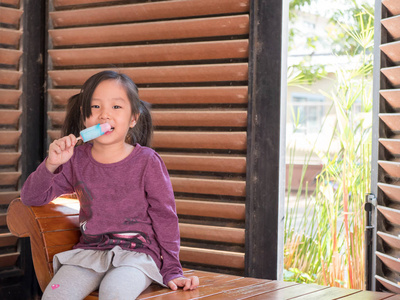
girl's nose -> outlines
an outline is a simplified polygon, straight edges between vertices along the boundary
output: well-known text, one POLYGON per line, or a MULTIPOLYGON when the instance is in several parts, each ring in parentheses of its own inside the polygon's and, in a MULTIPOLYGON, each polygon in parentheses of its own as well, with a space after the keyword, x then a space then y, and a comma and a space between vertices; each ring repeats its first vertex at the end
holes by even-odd
POLYGON ((101 111, 101 112, 99 116, 100 119, 109 119, 110 117, 110 113, 109 109, 105 108, 104 107, 101 111))

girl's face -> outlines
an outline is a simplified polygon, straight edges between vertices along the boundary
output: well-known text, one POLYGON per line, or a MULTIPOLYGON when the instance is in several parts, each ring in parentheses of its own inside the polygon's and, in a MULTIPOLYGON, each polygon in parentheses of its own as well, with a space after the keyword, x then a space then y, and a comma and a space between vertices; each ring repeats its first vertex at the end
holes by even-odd
POLYGON ((111 79, 103 81, 96 87, 91 100, 91 116, 85 120, 84 125, 87 127, 93 126, 98 124, 109 123, 112 128, 109 132, 94 140, 94 142, 109 144, 121 142, 125 142, 126 135, 129 129, 135 126, 136 122, 134 117, 132 114, 131 105, 124 87, 116 80, 111 79))

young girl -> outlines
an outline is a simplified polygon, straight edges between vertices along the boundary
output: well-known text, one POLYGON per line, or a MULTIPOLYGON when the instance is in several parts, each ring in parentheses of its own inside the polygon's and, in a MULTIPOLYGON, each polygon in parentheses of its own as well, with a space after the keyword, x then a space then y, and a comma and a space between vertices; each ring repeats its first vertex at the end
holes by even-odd
POLYGON ((94 75, 86 81, 79 94, 71 98, 63 131, 63 137, 50 144, 48 156, 42 164, 29 177, 21 190, 21 199, 24 204, 34 206, 45 205, 62 194, 77 193, 81 206, 79 216, 81 235, 79 243, 71 250, 57 254, 53 260, 55 275, 46 289, 42 299, 83 299, 94 290, 99 289, 99 299, 134 299, 154 281, 175 290, 180 286, 185 290, 194 290, 200 282, 196 276, 185 278, 179 260, 180 239, 173 192, 168 173, 162 160, 156 152, 146 146, 150 140, 152 126, 150 113, 138 96, 137 87, 128 76, 111 71, 104 71, 94 75), (90 142, 76 147, 79 131, 100 123, 109 123, 112 130, 90 142))

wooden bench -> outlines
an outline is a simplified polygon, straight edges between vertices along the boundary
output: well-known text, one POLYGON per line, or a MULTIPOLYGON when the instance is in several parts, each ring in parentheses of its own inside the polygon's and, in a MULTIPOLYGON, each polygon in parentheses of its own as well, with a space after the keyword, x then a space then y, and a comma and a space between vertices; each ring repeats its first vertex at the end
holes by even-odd
MULTIPOLYGON (((80 233, 78 222, 79 203, 77 199, 63 198, 58 198, 47 205, 40 207, 30 207, 23 204, 19 198, 12 201, 8 208, 7 221, 8 226, 11 233, 19 237, 30 237, 33 261, 36 274, 40 286, 43 291, 53 276, 53 269, 52 265, 53 257, 56 253, 68 250, 79 240, 80 233)), ((202 287, 200 289, 206 288, 209 291, 211 286, 212 293, 219 292, 223 292, 228 286, 220 284, 224 282, 233 288, 235 285, 241 286, 263 282, 264 280, 202 271, 197 271, 189 269, 184 269, 186 276, 195 275, 200 278, 202 287), (231 281, 236 281, 234 286, 231 281), (236 280, 240 279, 240 284, 236 280)), ((157 285, 152 285, 140 296, 140 300, 168 294, 171 299, 178 299, 183 291, 179 290, 175 292, 157 285)), ((88 296, 86 299, 97 299, 97 291, 88 296)), ((199 291, 190 292, 193 296, 199 293, 199 291)), ((186 297, 183 293, 181 297, 186 297)))

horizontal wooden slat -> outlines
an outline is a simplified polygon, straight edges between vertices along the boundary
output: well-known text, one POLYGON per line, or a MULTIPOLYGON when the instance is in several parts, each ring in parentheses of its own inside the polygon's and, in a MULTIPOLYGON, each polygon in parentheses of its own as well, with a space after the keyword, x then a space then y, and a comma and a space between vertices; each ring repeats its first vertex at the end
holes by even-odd
POLYGON ((221 227, 215 226, 200 225, 194 224, 180 223, 179 226, 181 238, 186 238, 191 239, 211 241, 218 242, 230 243, 239 244, 244 244, 245 238, 244 229, 238 228, 221 227))
MULTIPOLYGON (((18 50, 8 49, 4 49, 0 48, 0 64, 15 65, 17 65, 19 61, 20 56, 22 55, 22 51, 18 50)), ((0 42, 1 44, 1 40, 0 42)))
POLYGON ((202 179, 198 178, 193 178, 179 177, 171 176, 171 182, 175 193, 176 192, 199 194, 225 195, 234 196, 245 196, 245 188, 246 184, 245 181, 233 180, 202 179))
MULTIPOLYGON (((156 67, 122 68, 118 70, 131 77, 136 84, 152 83, 197 82, 234 81, 246 81, 248 77, 247 63, 238 63, 234 64, 197 65, 176 66, 156 67)), ((55 86, 77 86, 81 85, 91 76, 103 70, 104 69, 85 69, 83 70, 54 70, 48 72, 55 86)))
POLYGON ((8 153, 4 152, 0 152, 0 165, 16 165, 21 155, 21 153, 17 152, 12 152, 8 153))
POLYGON ((398 1, 396 0, 382 0, 382 4, 387 8, 392 15, 396 15, 400 14, 400 6, 398 1))
POLYGON ((400 57, 399 53, 400 47, 400 42, 394 42, 392 43, 382 44, 380 47, 381 51, 385 53, 388 58, 395 64, 399 64, 400 62, 400 57))
POLYGON ((386 77, 389 81, 391 85, 395 88, 400 87, 400 78, 397 76, 400 76, 400 67, 391 67, 387 68, 382 68, 381 71, 386 77))
MULTIPOLYGON (((72 249, 75 244, 68 244, 70 245, 65 245, 57 246, 47 247, 46 257, 48 262, 49 262, 49 269, 52 270, 53 270, 53 266, 52 264, 54 255, 61 252, 67 251, 72 249)), ((98 300, 97 298, 96 300, 98 300)))
POLYGON ((398 258, 394 258, 386 254, 376 251, 375 253, 383 263, 385 265, 389 268, 397 272, 400 272, 400 261, 398 258))
MULTIPOLYGON (((139 94, 142 100, 144 100, 152 104, 246 104, 248 100, 248 91, 247 86, 238 86, 228 87, 224 86, 222 87, 196 87, 174 88, 143 88, 139 89, 139 94)), ((49 89, 48 91, 51 97, 53 104, 58 105, 66 105, 69 98, 81 91, 78 89, 49 89)))
POLYGON ((388 184, 380 183, 378 183, 378 187, 383 191, 388 198, 392 201, 400 202, 400 186, 388 184))
POLYGON ((0 131, 0 145, 16 145, 18 142, 21 132, 19 131, 0 131))
POLYGON ((12 200, 17 198, 18 197, 19 197, 20 192, 18 191, 8 191, 4 192, 0 192, 0 205, 8 205, 12 200))
POLYGON ((379 118, 393 131, 400 131, 400 113, 381 113, 380 115, 379 113, 379 118))
POLYGON ((0 172, 0 185, 16 185, 21 175, 21 172, 0 172))
POLYGON ((7 213, 0 213, 0 226, 5 226, 7 225, 6 216, 7 218, 7 213))
POLYGON ((391 247, 395 248, 400 249, 400 238, 397 236, 393 236, 393 235, 378 231, 377 234, 380 237, 391 247))
POLYGON ((400 109, 400 89, 389 89, 387 90, 380 90, 380 93, 383 98, 395 109, 400 109))
POLYGON ((247 112, 243 111, 225 110, 226 111, 208 110, 198 110, 194 111, 184 110, 153 110, 152 114, 154 121, 154 125, 159 126, 180 126, 189 127, 193 126, 206 127, 247 127, 247 112))
POLYGON ((18 239, 19 238, 10 233, 3 233, 1 234, 0 235, 0 247, 5 247, 16 246, 18 239))
POLYGON ((20 77, 22 76, 22 72, 18 71, 5 70, 3 69, 1 70, 0 71, 0 84, 7 85, 18 86, 20 77))
POLYGON ((393 16, 395 17, 391 17, 384 19, 381 20, 382 25, 386 28, 390 35, 392 36, 394 40, 398 40, 400 37, 400 30, 399 26, 400 22, 400 17, 398 16, 393 16))
POLYGON ((48 30, 54 46, 56 47, 72 45, 87 45, 147 41, 184 39, 191 38, 209 37, 239 35, 246 35, 249 31, 249 20, 248 15, 236 15, 238 16, 219 17, 179 20, 126 24, 88 27, 48 30))
POLYGON ((5 268, 15 266, 15 265, 20 253, 19 252, 16 252, 12 253, 0 254, 0 267, 5 268))
MULTIPOLYGON (((247 127, 247 111, 231 111, 227 110, 223 111, 209 110, 199 110, 195 111, 185 110, 178 111, 174 110, 153 110, 152 113, 153 121, 155 126, 181 126, 190 127, 194 126, 199 127, 247 127)), ((48 113, 53 125, 62 125, 64 122, 66 113, 62 111, 52 111, 48 113)), ((0 115, 1 117, 1 110, 0 115)))
POLYGON ((392 177, 400 177, 400 163, 396 162, 386 161, 381 160, 379 161, 378 162, 379 166, 380 166, 392 177))
POLYGON ((17 26, 19 23, 20 18, 23 12, 22 10, 17 9, 13 8, 3 7, 0 6, 0 23, 3 23, 12 25, 17 26))
POLYGON ((400 211, 395 209, 378 205, 377 207, 379 211, 383 214, 386 219, 390 222, 397 225, 400 225, 400 211))
POLYGON ((18 124, 19 118, 22 113, 22 111, 20 110, 16 110, 0 109, 0 125, 14 125, 14 126, 18 124))
POLYGON ((53 3, 54 7, 73 6, 71 5, 89 4, 107 2, 118 2, 121 0, 53 0, 53 3))
POLYGON ((166 62, 171 61, 192 61, 243 58, 248 58, 248 40, 233 40, 231 41, 219 41, 155 45, 126 46, 93 48, 65 49, 60 50, 58 49, 48 51, 52 59, 54 66, 98 65, 132 63, 166 62))
POLYGON ((0 89, 0 104, 5 105, 17 105, 19 101, 19 97, 21 96, 22 92, 21 90, 14 90, 4 89, 0 89))
POLYGON ((12 5, 10 6, 18 7, 20 3, 20 0, 0 0, 0 3, 3 4, 12 5))
POLYGON ((231 156, 225 155, 226 156, 218 155, 185 155, 161 153, 160 154, 163 160, 169 170, 194 171, 214 172, 237 173, 246 173, 246 157, 231 156))
POLYGON ((62 216, 71 216, 79 214, 79 202, 77 199, 73 199, 61 196, 44 206, 40 207, 31 207, 32 210, 37 218, 55 217, 62 216))
POLYGON ((396 138, 391 139, 387 139, 381 138, 380 140, 379 138, 379 143, 380 143, 390 152, 394 155, 399 154, 400 154, 400 139, 396 138))
POLYGON ((176 198, 176 206, 178 214, 185 215, 197 216, 218 218, 222 218, 240 220, 245 220, 245 205, 240 203, 230 203, 218 202, 204 201, 188 200, 176 198))
POLYGON ((181 246, 180 256, 180 260, 186 262, 196 263, 210 265, 229 267, 241 269, 245 268, 244 267, 244 253, 232 252, 198 248, 181 246))
POLYGON ((382 277, 378 275, 375 275, 375 277, 384 287, 390 291, 395 293, 400 294, 400 285, 387 279, 382 277))
POLYGON ((21 34, 22 36, 22 32, 21 30, 17 30, 2 28, 0 28, 0 44, 8 45, 16 47, 19 45, 21 34))
POLYGON ((108 24, 117 23, 124 23, 151 20, 168 19, 186 17, 202 16, 216 14, 216 15, 230 13, 243 13, 249 11, 249 0, 181 0, 177 1, 160 2, 110 6, 82 9, 67 10, 50 12, 50 16, 53 22, 54 27, 62 27, 82 25, 108 24))
POLYGON ((246 138, 246 132, 196 132, 162 131, 155 131, 152 143, 152 146, 156 148, 189 149, 212 149, 235 150, 246 150, 247 145, 246 138))

